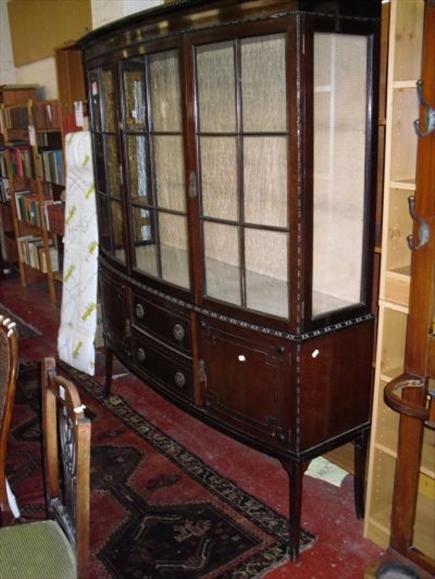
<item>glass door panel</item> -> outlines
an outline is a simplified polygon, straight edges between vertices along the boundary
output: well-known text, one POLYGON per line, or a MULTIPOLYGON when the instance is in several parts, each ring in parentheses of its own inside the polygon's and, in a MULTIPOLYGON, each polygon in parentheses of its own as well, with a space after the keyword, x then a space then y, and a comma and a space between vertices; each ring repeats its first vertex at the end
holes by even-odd
POLYGON ((107 253, 125 264, 126 259, 124 243, 125 236, 123 214, 120 202, 112 200, 99 194, 100 228, 100 246, 107 253))
POLYGON ((97 191, 102 192, 106 192, 106 178, 105 159, 104 146, 103 135, 96 133, 94 140, 94 152, 96 173, 95 177, 96 183, 96 187, 97 191))
POLYGON ((264 132, 287 131, 286 61, 286 35, 280 34, 246 39, 241 41, 241 87, 243 98, 243 128, 245 132, 264 132))
POLYGON ((367 112, 367 72, 368 42, 365 36, 329 33, 314 33, 314 144, 313 284, 312 309, 314 317, 349 306, 362 303, 363 261, 363 244, 366 215, 365 210, 366 124, 367 112))
POLYGON ((196 54, 197 76, 197 89, 199 97, 199 125, 202 133, 207 132, 217 133, 222 132, 236 132, 236 91, 235 68, 235 48, 233 42, 225 42, 198 48, 196 54))
POLYGON ((211 222, 204 222, 204 242, 205 262, 206 284, 206 295, 216 298, 220 300, 238 305, 241 305, 240 257, 239 236, 239 228, 234 226, 211 222))
POLYGON ((145 130, 146 117, 145 92, 145 68, 142 60, 130 61, 127 69, 123 71, 124 107, 124 124, 127 129, 131 131, 141 131, 145 130))
POLYGON ((89 72, 88 78, 90 95, 90 105, 91 119, 93 131, 101 131, 101 121, 100 98, 100 90, 99 75, 97 69, 89 72))
POLYGON ((207 296, 259 312, 287 318, 289 310, 288 273, 288 161, 287 78, 286 67, 287 39, 285 34, 273 34, 196 47, 197 143, 199 154, 199 175, 204 266, 204 289, 207 296))
POLYGON ((151 205, 152 201, 151 192, 148 183, 148 176, 147 172, 148 166, 148 159, 147 142, 145 136, 137 135, 126 135, 128 163, 128 170, 131 199, 138 202, 141 201, 151 205))
POLYGON ((165 132, 172 131, 182 132, 181 109, 181 96, 179 78, 179 59, 177 50, 168 52, 151 55, 149 58, 149 76, 152 122, 152 127, 153 131, 165 132))
POLYGON ((161 255, 162 275, 162 279, 183 287, 189 287, 188 239, 187 230, 187 218, 183 216, 160 212, 159 217, 160 251, 161 255))
POLYGON ((136 261, 136 267, 141 271, 154 276, 158 276, 159 267, 158 266, 158 256, 157 245, 153 236, 154 229, 153 220, 153 213, 148 209, 140 207, 132 206, 131 213, 133 232, 133 241, 135 249, 136 261))
POLYGON ((156 135, 153 140, 155 186, 158 206, 163 208, 176 210, 184 212, 186 210, 185 187, 184 164, 183 139, 181 135, 156 135))
POLYGON ((101 70, 101 85, 102 107, 102 130, 108 132, 114 132, 115 130, 116 104, 115 106, 114 84, 112 70, 101 70))
POLYGON ((186 204, 186 190, 184 167, 184 146, 181 110, 181 94, 179 70, 179 52, 174 50, 151 54, 124 62, 122 66, 125 114, 135 121, 124 122, 124 135, 125 151, 128 158, 128 169, 130 214, 133 224, 133 243, 135 251, 135 268, 144 273, 184 288, 190 288, 186 204), (137 84, 136 90, 132 85, 137 84))
POLYGON ((287 253, 288 243, 288 234, 281 232, 273 232, 265 230, 247 228, 245 232, 246 278, 246 285, 247 307, 281 317, 288 317, 288 257, 287 253))
POLYGON ((120 161, 118 155, 117 137, 114 135, 104 135, 105 145, 106 167, 106 192, 110 197, 120 198, 120 180, 119 176, 120 168, 120 161))
POLYGON ((237 141, 235 137, 227 137, 211 136, 211 137, 200 137, 201 188, 202 192, 202 209, 204 216, 236 221, 239 217, 238 184, 237 147, 237 141))
POLYGON ((118 136, 115 121, 117 104, 113 71, 109 68, 91 70, 89 77, 89 86, 92 116, 91 129, 94 134, 94 151, 96 174, 96 188, 98 195, 98 207, 101 227, 100 236, 100 248, 112 257, 125 264, 126 260, 124 220, 121 202, 120 158, 118 146, 118 136))
POLYGON ((287 227, 287 193, 288 189, 287 178, 287 137, 245 137, 243 141, 244 147, 244 204, 245 222, 251 223, 282 227, 287 227))

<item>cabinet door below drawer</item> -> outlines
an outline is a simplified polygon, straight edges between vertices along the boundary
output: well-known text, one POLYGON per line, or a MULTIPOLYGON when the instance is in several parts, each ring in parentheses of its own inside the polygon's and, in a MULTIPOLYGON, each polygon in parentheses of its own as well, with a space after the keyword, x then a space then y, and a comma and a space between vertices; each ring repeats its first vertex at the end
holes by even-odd
POLYGON ((259 335, 249 338, 244 335, 234 335, 219 328, 205 325, 203 321, 200 331, 200 355, 205 376, 206 388, 204 395, 205 404, 209 412, 220 415, 223 421, 254 437, 259 435, 269 440, 274 439, 279 443, 287 443, 289 438, 290 410, 289 375, 289 345, 274 345, 259 335))

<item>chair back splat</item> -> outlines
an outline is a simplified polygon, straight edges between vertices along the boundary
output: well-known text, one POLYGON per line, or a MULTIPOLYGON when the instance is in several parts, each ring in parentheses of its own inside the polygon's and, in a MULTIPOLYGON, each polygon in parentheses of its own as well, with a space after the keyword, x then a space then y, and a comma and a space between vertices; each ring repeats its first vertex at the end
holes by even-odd
POLYGON ((76 552, 78 577, 86 577, 89 557, 89 498, 90 476, 90 437, 91 433, 90 422, 84 413, 84 407, 81 403, 77 390, 73 383, 63 377, 56 375, 54 359, 46 358, 42 364, 43 408, 44 449, 46 486, 46 499, 49 518, 54 519, 65 533, 76 552))

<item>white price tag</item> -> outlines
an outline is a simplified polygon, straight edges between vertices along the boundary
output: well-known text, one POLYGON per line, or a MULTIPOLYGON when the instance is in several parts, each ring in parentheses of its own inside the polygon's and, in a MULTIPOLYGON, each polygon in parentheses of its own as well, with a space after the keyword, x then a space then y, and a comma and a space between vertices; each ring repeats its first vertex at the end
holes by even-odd
POLYGON ((84 123, 83 108, 83 102, 81 101, 75 101, 74 104, 75 122, 78 127, 83 127, 84 123))

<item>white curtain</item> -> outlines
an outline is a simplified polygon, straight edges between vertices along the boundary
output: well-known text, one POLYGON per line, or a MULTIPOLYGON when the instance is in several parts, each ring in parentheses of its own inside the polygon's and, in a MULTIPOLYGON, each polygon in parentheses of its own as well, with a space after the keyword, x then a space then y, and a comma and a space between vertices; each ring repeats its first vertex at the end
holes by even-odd
POLYGON ((95 374, 95 348, 94 344, 97 321, 98 234, 94 178, 93 173, 91 139, 88 131, 67 134, 65 139, 66 175, 66 195, 63 280, 61 319, 58 337, 58 351, 60 359, 74 367, 91 375, 95 374))

